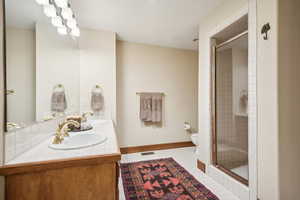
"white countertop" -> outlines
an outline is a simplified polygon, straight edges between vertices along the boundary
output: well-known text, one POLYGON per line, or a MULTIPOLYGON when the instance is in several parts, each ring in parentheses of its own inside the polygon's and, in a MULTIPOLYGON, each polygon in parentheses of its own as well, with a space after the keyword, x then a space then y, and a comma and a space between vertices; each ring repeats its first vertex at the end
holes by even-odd
POLYGON ((94 128, 96 134, 101 134, 106 135, 107 139, 104 143, 89 147, 80 149, 70 150, 56 150, 49 148, 49 144, 52 142, 53 136, 52 136, 28 151, 22 154, 16 158, 5 164, 7 165, 18 164, 44 161, 65 159, 88 156, 93 156, 109 154, 116 154, 120 153, 114 128, 113 122, 110 120, 95 120, 90 122, 94 128))

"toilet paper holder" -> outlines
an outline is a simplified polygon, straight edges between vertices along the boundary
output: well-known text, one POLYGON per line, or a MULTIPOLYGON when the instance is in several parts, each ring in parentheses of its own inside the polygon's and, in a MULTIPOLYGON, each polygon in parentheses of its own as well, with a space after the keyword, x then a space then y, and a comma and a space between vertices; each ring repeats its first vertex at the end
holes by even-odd
POLYGON ((188 131, 186 132, 191 132, 192 127, 191 126, 189 122, 184 122, 184 130, 188 131))

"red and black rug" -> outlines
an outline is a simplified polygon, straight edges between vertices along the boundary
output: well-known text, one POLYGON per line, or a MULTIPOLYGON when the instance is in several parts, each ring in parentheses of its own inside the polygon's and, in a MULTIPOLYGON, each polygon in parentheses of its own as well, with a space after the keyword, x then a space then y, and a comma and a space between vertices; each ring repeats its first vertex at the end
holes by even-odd
POLYGON ((203 185, 197 181, 194 177, 181 166, 172 158, 168 158, 164 159, 160 159, 156 160, 144 161, 132 163, 125 163, 121 164, 121 170, 122 178, 126 200, 198 200, 219 200, 216 196, 203 185))

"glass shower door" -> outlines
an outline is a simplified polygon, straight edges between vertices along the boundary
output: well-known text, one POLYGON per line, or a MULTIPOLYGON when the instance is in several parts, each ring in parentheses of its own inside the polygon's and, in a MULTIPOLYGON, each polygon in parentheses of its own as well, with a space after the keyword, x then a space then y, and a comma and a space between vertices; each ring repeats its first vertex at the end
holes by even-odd
POLYGON ((214 153, 213 157, 214 165, 223 171, 245 184, 248 184, 248 102, 248 36, 246 32, 243 35, 215 47, 214 89, 214 135, 213 139, 214 153))

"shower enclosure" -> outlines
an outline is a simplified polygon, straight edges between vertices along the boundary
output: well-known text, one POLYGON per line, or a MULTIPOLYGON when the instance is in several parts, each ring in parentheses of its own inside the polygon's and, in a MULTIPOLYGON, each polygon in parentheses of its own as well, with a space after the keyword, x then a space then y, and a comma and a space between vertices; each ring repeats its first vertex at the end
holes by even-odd
POLYGON ((244 184, 248 184, 249 175, 248 162, 248 32, 245 30, 237 35, 221 42, 217 43, 213 47, 212 85, 212 112, 213 138, 212 142, 213 150, 213 164, 221 170, 244 184))

